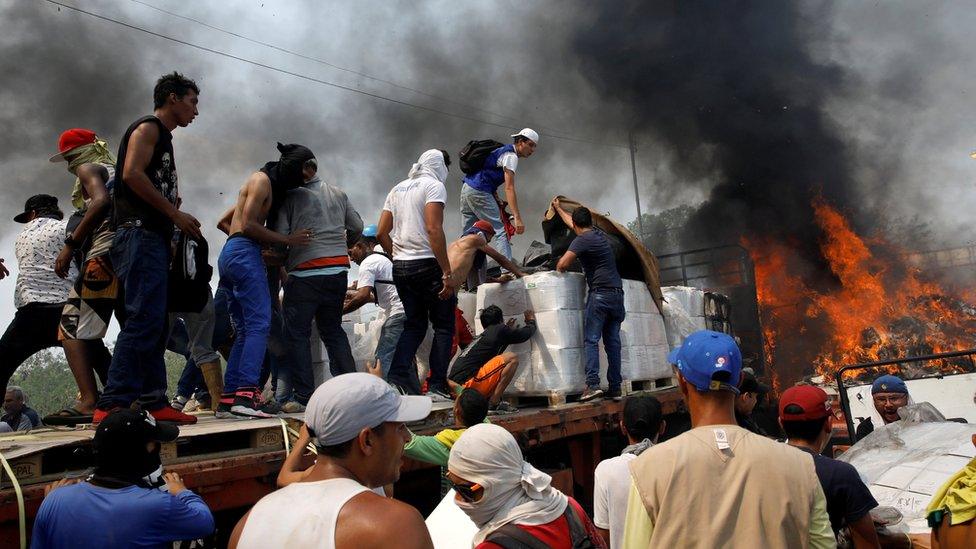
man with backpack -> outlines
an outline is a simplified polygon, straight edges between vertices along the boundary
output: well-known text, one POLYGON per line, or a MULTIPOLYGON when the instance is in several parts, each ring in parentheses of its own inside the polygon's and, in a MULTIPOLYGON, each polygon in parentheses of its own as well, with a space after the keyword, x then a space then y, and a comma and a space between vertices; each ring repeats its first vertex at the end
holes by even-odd
POLYGON ((377 237, 377 226, 372 224, 365 227, 360 238, 349 250, 349 256, 359 267, 359 279, 354 283, 353 292, 347 297, 343 307, 343 315, 356 310, 369 302, 375 302, 385 313, 385 318, 374 355, 382 369, 383 378, 386 379, 406 318, 402 304, 393 281, 393 264, 390 256, 383 252, 377 237))
POLYGON ((504 225, 502 208, 496 195, 498 187, 504 185, 505 201, 511 209, 515 234, 523 234, 525 229, 515 190, 515 176, 519 158, 529 157, 535 152, 539 139, 538 133, 530 128, 525 128, 512 136, 513 144, 504 145, 492 140, 472 141, 460 152, 461 168, 464 173, 460 202, 460 210, 465 232, 479 219, 491 222, 497 236, 494 247, 509 259, 513 259, 511 245, 504 225))

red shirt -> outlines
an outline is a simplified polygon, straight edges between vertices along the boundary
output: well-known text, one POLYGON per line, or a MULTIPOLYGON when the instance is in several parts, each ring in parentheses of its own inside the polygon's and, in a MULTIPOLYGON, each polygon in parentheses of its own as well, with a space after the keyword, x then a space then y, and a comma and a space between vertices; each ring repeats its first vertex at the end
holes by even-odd
MULTIPOLYGON (((566 516, 562 515, 555 520, 546 524, 532 526, 517 524, 516 526, 544 543, 552 549, 572 549, 572 542, 568 522, 566 516)), ((576 501, 570 497, 569 502, 573 507, 583 524, 591 539, 597 547, 606 548, 603 539, 596 530, 590 519, 576 501)), ((505 549, 496 543, 486 541, 477 545, 475 549, 505 549)))
POLYGON ((463 348, 470 344, 473 340, 473 336, 470 327, 464 318, 460 309, 455 307, 455 331, 452 343, 451 357, 452 357, 457 353, 459 345, 463 348))

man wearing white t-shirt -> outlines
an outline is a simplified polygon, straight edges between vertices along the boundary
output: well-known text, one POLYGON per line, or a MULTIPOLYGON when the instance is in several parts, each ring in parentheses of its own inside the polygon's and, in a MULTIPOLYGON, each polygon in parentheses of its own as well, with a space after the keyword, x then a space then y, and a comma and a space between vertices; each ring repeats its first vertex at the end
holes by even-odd
POLYGON ((407 179, 396 185, 387 196, 378 225, 377 237, 383 248, 393 258, 393 279, 407 319, 390 365, 388 380, 408 394, 420 394, 420 383, 414 363, 416 353, 427 332, 428 321, 433 325, 434 335, 429 358, 430 369, 429 394, 436 399, 450 399, 446 379, 455 325, 456 298, 443 228, 443 212, 447 194, 444 186, 450 161, 447 152, 433 148, 423 153, 411 169, 407 179))
POLYGON ((504 185, 505 199, 511 211, 516 234, 523 234, 525 227, 518 204, 515 188, 515 175, 518 164, 518 159, 530 156, 535 152, 539 139, 538 133, 529 128, 525 128, 511 136, 514 142, 494 150, 485 159, 483 168, 479 171, 463 178, 460 202, 460 210, 463 222, 463 230, 467 231, 479 219, 491 222, 497 236, 492 246, 508 258, 512 259, 511 245, 501 217, 502 214, 495 196, 499 187, 504 185))
POLYGON ((390 257, 383 252, 376 237, 377 233, 377 225, 369 225, 364 228, 362 236, 349 250, 349 256, 359 267, 359 275, 351 293, 347 297, 343 310, 343 314, 357 310, 368 302, 374 302, 385 312, 385 318, 374 355, 381 366, 384 379, 387 377, 395 350, 404 326, 406 317, 393 280, 393 265, 390 257))
POLYGON ((628 445, 619 456, 604 460, 595 468, 593 522, 611 549, 621 549, 631 480, 629 463, 658 440, 665 427, 661 404, 654 396, 647 396, 628 397, 625 403, 620 424, 621 431, 627 439, 628 445))

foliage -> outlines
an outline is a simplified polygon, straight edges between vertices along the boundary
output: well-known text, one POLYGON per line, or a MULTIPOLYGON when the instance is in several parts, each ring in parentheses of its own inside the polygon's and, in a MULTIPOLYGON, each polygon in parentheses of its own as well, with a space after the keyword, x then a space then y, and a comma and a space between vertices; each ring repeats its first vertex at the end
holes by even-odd
MULTIPOLYGON (((643 239, 648 248, 658 254, 670 253, 680 250, 682 246, 682 231, 685 227, 686 223, 697 209, 697 206, 681 205, 653 214, 644 213, 642 217, 644 230, 643 239)), ((637 219, 627 224, 628 229, 635 234, 640 234, 637 219)))

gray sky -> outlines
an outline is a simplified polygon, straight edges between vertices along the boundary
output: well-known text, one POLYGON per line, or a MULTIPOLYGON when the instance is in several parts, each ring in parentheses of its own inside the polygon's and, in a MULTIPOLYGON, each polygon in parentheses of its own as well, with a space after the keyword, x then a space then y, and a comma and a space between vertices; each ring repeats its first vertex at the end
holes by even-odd
MULTIPOLYGON (((113 151, 129 122, 151 111, 151 90, 157 76, 175 69, 197 80, 201 88, 200 117, 173 135, 185 209, 203 222, 215 264, 223 239, 213 226, 248 174, 276 156, 275 141, 307 144, 320 158, 320 175, 344 188, 367 223, 375 221, 388 189, 403 178, 418 154, 429 148, 445 148, 454 155, 470 138, 500 139, 526 124, 544 132, 536 155, 520 163, 517 186, 528 233, 514 242, 518 258, 532 239, 543 239, 537 222, 554 194, 570 195, 624 222, 636 216, 628 151, 600 145, 626 143, 628 131, 635 130, 639 138, 638 169, 644 212, 704 201, 715 182, 705 159, 672 155, 671 145, 652 127, 634 127, 633 112, 649 107, 607 92, 594 75, 593 60, 612 66, 614 59, 600 58, 599 44, 581 52, 579 36, 592 32, 612 34, 621 29, 593 27, 599 9, 590 3, 536 2, 365 1, 346 3, 231 0, 200 2, 147 2, 224 29, 440 97, 436 99, 236 38, 130 1, 88 1, 82 8, 163 34, 321 80, 502 125, 494 126, 393 104, 194 49, 39 1, 0 3, 0 59, 4 83, 0 88, 0 164, 4 173, 0 188, 0 256, 16 276, 11 244, 20 227, 11 220, 28 196, 42 191, 58 196, 66 208, 72 179, 62 166, 47 163, 62 129, 87 126, 109 140, 113 151), (598 142, 591 144, 553 138, 553 132, 598 142), (504 117, 457 104, 473 105, 504 117)), ((928 215, 941 242, 964 243, 974 240, 967 222, 975 202, 970 189, 976 164, 967 154, 975 147, 969 92, 976 63, 970 45, 976 16, 964 4, 904 2, 827 7, 819 3, 803 4, 801 30, 812 58, 841 68, 836 93, 823 98, 826 116, 836 124, 854 155, 853 176, 865 206, 897 219, 928 215)), ((448 181, 447 235, 459 233, 457 168, 448 181)), ((0 320, 5 325, 13 315, 13 276, 0 282, 0 320)))

